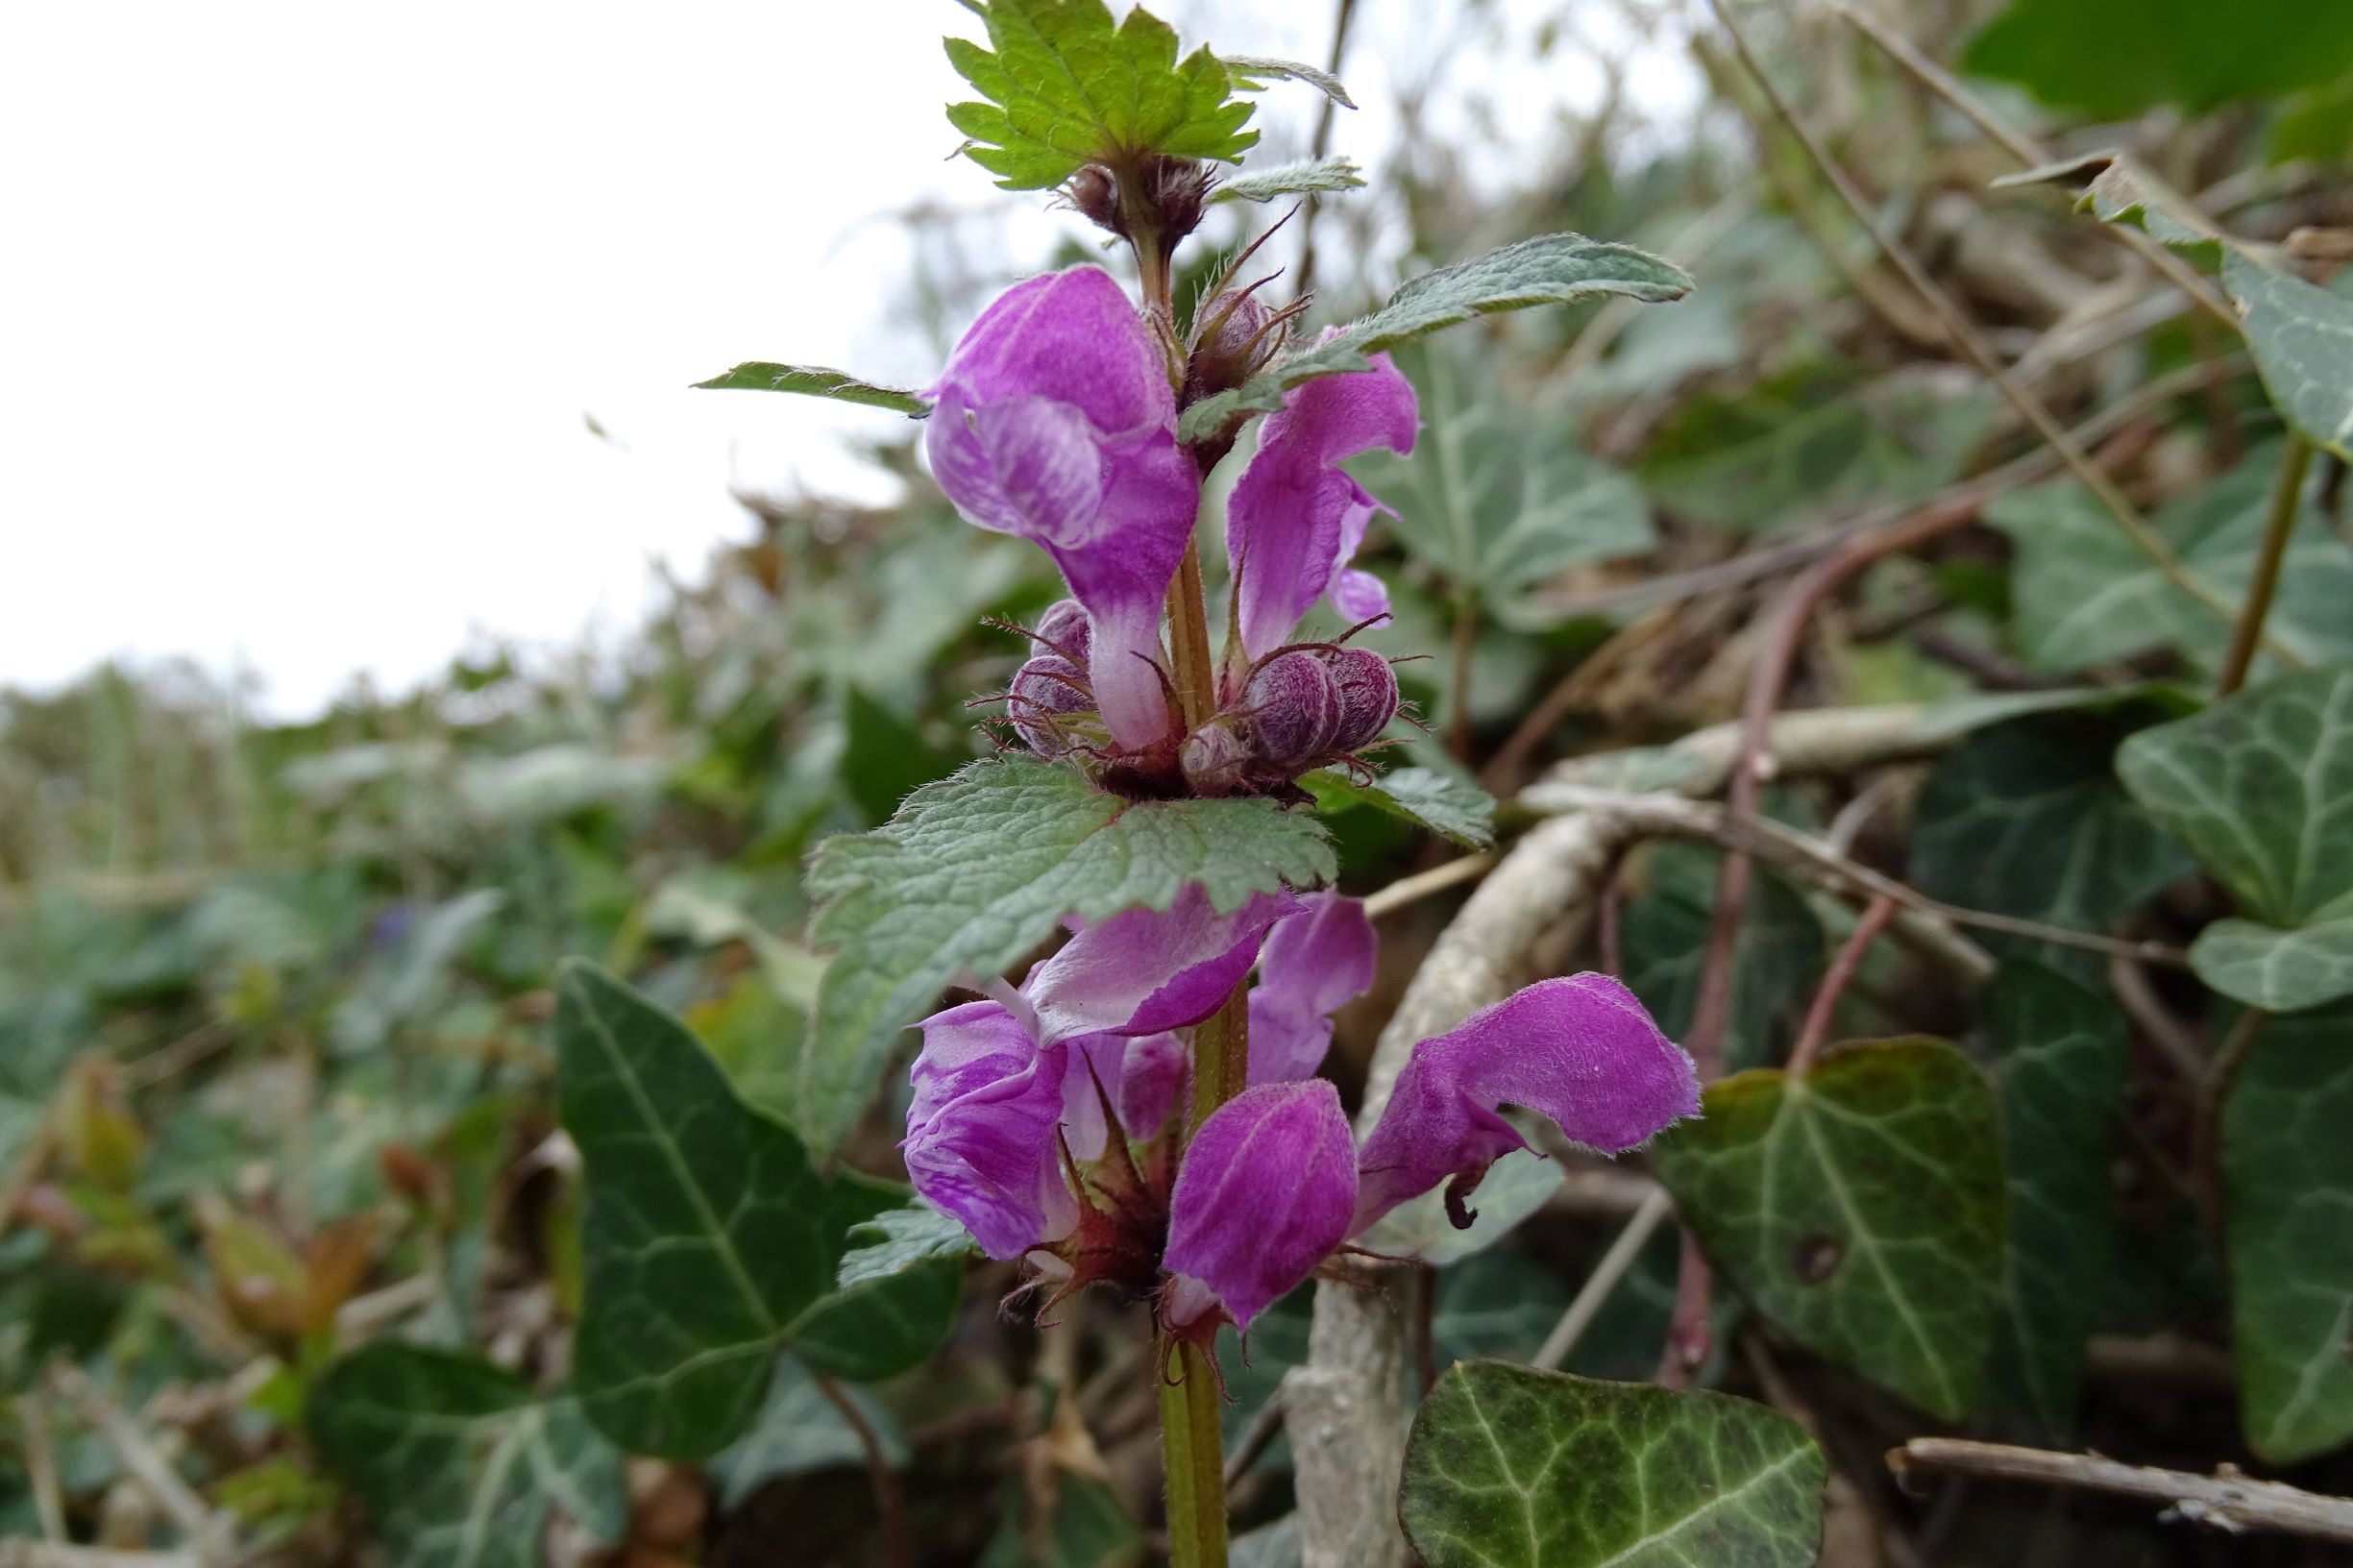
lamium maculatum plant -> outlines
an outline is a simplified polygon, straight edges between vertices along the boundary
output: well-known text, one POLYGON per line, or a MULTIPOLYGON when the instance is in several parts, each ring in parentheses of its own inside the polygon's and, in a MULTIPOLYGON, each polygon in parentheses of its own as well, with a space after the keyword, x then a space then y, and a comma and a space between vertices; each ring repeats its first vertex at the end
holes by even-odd
POLYGON ((996 702, 1004 753, 917 794, 880 833, 821 847, 811 885, 831 899, 817 935, 835 940, 803 1073, 801 1133, 825 1149, 875 1092, 897 1033, 944 988, 971 995, 922 1017, 901 1150, 916 1194, 983 1253, 1022 1266, 1017 1298, 1043 1310, 1094 1284, 1150 1303, 1157 1346, 1142 1374, 1161 1381, 1173 1557, 1187 1567, 1225 1560, 1214 1341, 1342 1256, 1398 1204, 1436 1190, 1460 1227, 1491 1163, 1529 1144, 1503 1107, 1541 1114, 1578 1145, 1616 1155, 1699 1110, 1693 1065, 1621 984, 1594 973, 1540 981, 1416 1046, 1360 1141, 1322 1066, 1337 1008, 1373 985, 1376 935, 1361 904, 1334 893, 1310 774, 1374 791, 1402 702, 1389 660, 1352 640, 1390 612, 1385 585, 1353 561, 1382 507, 1340 465, 1366 452, 1412 453, 1420 418, 1414 389, 1385 350, 1478 315, 1605 294, 1667 301, 1690 286, 1674 266, 1624 246, 1550 234, 1411 281, 1369 317, 1311 331, 1311 299, 1280 300, 1252 242, 1207 289, 1180 331, 1174 260, 1217 203, 1342 191, 1362 183, 1344 159, 1237 178, 1255 92, 1278 77, 1310 80, 1345 104, 1337 84, 1308 68, 1179 52, 1170 30, 1140 10, 1115 24, 1098 0, 993 0, 976 5, 992 47, 951 38, 949 57, 985 100, 950 108, 969 156, 1012 189, 1048 190, 1126 251, 1134 285, 1091 263, 1020 281, 980 311, 929 388, 904 393, 812 367, 749 362, 704 385, 804 392, 893 407, 919 418, 929 473, 967 522, 1041 547, 1069 591, 1025 629, 1024 656, 996 702), (1251 441, 1223 506, 1224 594, 1209 601, 1198 543, 1209 478, 1251 441), (1060 924, 1067 937, 1017 982, 1004 972, 1060 924), (1133 878, 1105 864, 1132 853, 1170 863, 1133 878))

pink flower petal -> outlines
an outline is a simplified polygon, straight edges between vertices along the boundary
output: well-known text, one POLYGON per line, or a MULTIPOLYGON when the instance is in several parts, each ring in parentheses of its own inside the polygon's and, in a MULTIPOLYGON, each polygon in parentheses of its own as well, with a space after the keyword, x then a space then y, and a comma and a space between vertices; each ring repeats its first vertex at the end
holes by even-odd
POLYGON ((1328 1081, 1311 1080, 1250 1089, 1213 1112, 1191 1138, 1172 1193, 1169 1238, 1163 1262, 1175 1283, 1164 1309, 1177 1328, 1201 1314, 1205 1297, 1218 1303, 1243 1332, 1264 1309, 1296 1286, 1346 1237, 1356 1200, 1357 1176, 1350 1130, 1336 1090, 1328 1081))

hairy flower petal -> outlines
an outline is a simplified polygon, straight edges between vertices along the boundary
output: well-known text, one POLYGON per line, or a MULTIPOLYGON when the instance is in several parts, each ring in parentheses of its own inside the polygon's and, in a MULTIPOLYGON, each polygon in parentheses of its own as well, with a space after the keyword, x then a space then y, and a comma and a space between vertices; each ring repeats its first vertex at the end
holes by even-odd
POLYGON ((1066 1233, 1075 1222, 1076 1209, 1059 1167, 1056 1128, 1064 1110, 1066 1047, 1037 1048, 1023 1021, 993 1001, 981 1001, 946 1010, 921 1022, 924 1043, 912 1073, 914 1095, 902 1148, 911 1182, 930 1203, 961 1221, 992 1258, 1010 1259, 1066 1233))
POLYGON ((1266 1307, 1301 1283, 1348 1232, 1358 1188, 1352 1138, 1336 1090, 1329 1081, 1311 1080, 1251 1089, 1215 1110, 1193 1134, 1173 1189, 1164 1266, 1175 1282, 1164 1308, 1189 1320, 1199 1315, 1204 1295, 1217 1302, 1243 1331, 1266 1307))
POLYGON ((1272 927, 1260 956, 1258 982, 1249 996, 1249 1082, 1252 1087, 1312 1077, 1328 1050, 1333 1032, 1332 1013, 1371 988, 1376 973, 1377 936, 1360 901, 1331 891, 1301 896, 1299 911, 1272 927))
MULTIPOLYGON (((1237 578, 1238 625, 1244 651, 1255 660, 1284 643, 1306 611, 1329 590, 1359 546, 1377 503, 1336 464, 1377 446, 1406 453, 1414 444, 1419 411, 1411 386, 1385 355, 1376 355, 1368 371, 1317 378, 1291 391, 1283 409, 1265 420, 1258 452, 1233 490, 1228 508, 1228 550, 1237 578)), ((1386 611, 1386 593, 1360 572, 1338 582, 1335 604, 1344 616, 1369 605, 1371 615, 1386 611)))
POLYGON ((1572 1140, 1610 1154, 1636 1146, 1675 1120, 1698 1114, 1699 1090, 1691 1060, 1661 1033, 1638 1001, 1620 983, 1596 973, 1536 983, 1474 1016, 1455 1030, 1416 1044, 1359 1161, 1361 1180, 1352 1235, 1398 1204, 1458 1175, 1475 1180, 1490 1162, 1526 1142, 1496 1111, 1508 1102, 1550 1116, 1572 1140))
POLYGON ((1158 672, 1160 608, 1189 537, 1199 499, 1199 473, 1175 442, 1175 404, 1162 352, 1120 286, 1097 267, 1079 267, 1027 281, 1001 295, 964 336, 930 394, 937 403, 923 440, 934 477, 965 517, 980 527, 1030 539, 1048 550, 1094 624, 1090 670, 1098 706, 1115 738, 1131 747, 1164 736, 1169 720, 1158 672))
POLYGON ((1254 894, 1231 915, 1217 916, 1200 885, 1186 886, 1168 911, 1129 910, 1086 927, 1035 969, 1021 989, 1038 1010, 1042 1039, 1049 1041, 1092 1033, 1149 1035, 1194 1024, 1213 1015, 1255 962, 1265 932, 1298 905, 1290 894, 1254 894))

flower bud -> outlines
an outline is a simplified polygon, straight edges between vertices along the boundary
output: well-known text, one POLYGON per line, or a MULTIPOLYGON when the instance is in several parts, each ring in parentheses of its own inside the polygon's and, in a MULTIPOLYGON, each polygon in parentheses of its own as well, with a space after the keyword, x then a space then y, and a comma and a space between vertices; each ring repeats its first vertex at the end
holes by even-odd
POLYGON ((1339 698, 1340 715, 1332 743, 1336 749, 1352 752, 1379 738, 1399 707, 1399 692, 1393 670, 1382 656, 1364 649, 1340 649, 1326 655, 1326 664, 1339 698))
POLYGON ((1180 750, 1179 764, 1194 796, 1209 797, 1230 794, 1241 780, 1242 771, 1249 758, 1249 747, 1231 726, 1212 721, 1188 735, 1180 750))
POLYGON ((1306 767, 1330 749, 1342 716, 1340 695, 1323 662, 1310 651, 1290 651, 1270 659, 1251 677, 1244 691, 1244 706, 1259 754, 1279 768, 1306 767))
POLYGON ((1071 207, 1097 226, 1124 237, 1127 232, 1121 219, 1115 178, 1109 170, 1098 164, 1087 164, 1070 178, 1066 188, 1071 207))
POLYGON ((1089 661, 1091 651, 1091 627, 1088 613, 1077 600, 1065 599, 1048 607, 1037 625, 1036 635, 1042 646, 1083 667, 1089 661))
POLYGON ((1247 290, 1228 289, 1205 299, 1197 308, 1186 375, 1186 401, 1189 403, 1239 385, 1263 367, 1280 348, 1284 334, 1281 330, 1265 331, 1274 312, 1247 290))
POLYGON ((1027 661, 1017 673, 1010 687, 1008 705, 1011 721, 1023 741, 1042 757, 1056 757, 1070 748, 1066 732, 1054 722, 1059 716, 1087 711, 1092 706, 1081 670, 1057 653, 1042 653, 1027 661))

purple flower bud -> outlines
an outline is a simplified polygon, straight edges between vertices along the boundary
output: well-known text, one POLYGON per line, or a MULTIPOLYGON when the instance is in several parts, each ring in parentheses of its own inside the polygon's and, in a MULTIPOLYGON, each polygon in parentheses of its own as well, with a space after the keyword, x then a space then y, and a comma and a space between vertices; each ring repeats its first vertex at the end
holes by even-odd
POLYGON ((1213 721, 1189 734, 1180 751, 1180 766, 1195 796, 1211 797, 1231 794, 1241 781, 1243 769, 1249 758, 1248 747, 1231 726, 1213 721))
POLYGON ((1213 1113, 1191 1138, 1171 1195, 1169 1238, 1163 1262, 1172 1279, 1162 1314, 1172 1330, 1192 1326, 1213 1305, 1221 1306, 1243 1332, 1264 1309, 1300 1283, 1347 1236, 1356 1200, 1357 1181, 1352 1135, 1335 1087, 1324 1079, 1249 1089, 1213 1113))
POLYGON ((1188 359, 1185 402, 1189 403, 1241 384, 1271 359, 1286 338, 1283 329, 1266 330, 1274 312, 1248 290, 1230 289, 1204 300, 1197 309, 1194 333, 1188 359))
POLYGON ((1365 649, 1342 649, 1326 655, 1326 663, 1339 697, 1341 715, 1332 743, 1336 750, 1354 751, 1378 738, 1398 710, 1399 693, 1393 671, 1385 659, 1365 649))
POLYGON ((1340 696, 1324 662, 1309 651, 1292 651, 1272 658, 1254 674, 1245 688, 1243 704, 1260 755, 1278 767, 1303 767, 1328 752, 1342 717, 1340 696))
POLYGON ((1050 605, 1040 619, 1035 631, 1041 647, 1062 654, 1083 666, 1089 660, 1091 650, 1091 626, 1086 608, 1074 600, 1065 599, 1050 605))
POLYGON ((1009 687, 1008 713, 1017 733, 1033 751, 1043 757, 1059 756, 1069 748, 1068 733, 1054 722, 1058 717, 1091 710, 1091 704, 1080 670, 1058 654, 1044 652, 1021 665, 1009 687))

